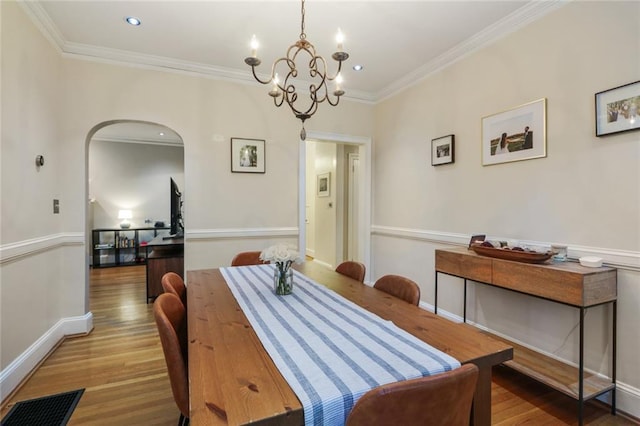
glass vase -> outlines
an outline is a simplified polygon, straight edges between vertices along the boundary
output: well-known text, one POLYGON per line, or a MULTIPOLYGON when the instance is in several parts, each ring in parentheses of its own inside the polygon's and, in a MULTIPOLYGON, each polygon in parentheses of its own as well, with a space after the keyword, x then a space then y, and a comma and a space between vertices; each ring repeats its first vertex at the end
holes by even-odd
POLYGON ((274 290, 277 295, 287 295, 292 293, 293 287, 293 270, 289 268, 285 270, 276 267, 274 270, 274 290))

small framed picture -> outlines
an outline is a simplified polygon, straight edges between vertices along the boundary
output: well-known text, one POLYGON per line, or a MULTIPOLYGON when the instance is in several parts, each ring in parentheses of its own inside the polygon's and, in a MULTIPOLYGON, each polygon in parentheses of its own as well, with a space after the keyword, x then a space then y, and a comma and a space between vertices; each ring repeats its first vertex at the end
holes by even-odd
POLYGON ((235 173, 265 173, 265 140, 238 138, 231 138, 231 171, 235 173))
POLYGON ((482 166, 537 158, 546 157, 546 97, 511 109, 482 118, 482 166))
POLYGON ((432 166, 435 166, 452 163, 454 162, 454 135, 449 135, 438 138, 431 140, 431 162, 432 166))
POLYGON ((485 234, 476 234, 471 236, 470 241, 468 247, 470 250, 472 245, 477 243, 481 243, 485 240, 486 236, 485 234))
POLYGON ((597 137, 603 136, 640 129, 640 118, 639 114, 640 104, 640 81, 636 81, 625 85, 604 91, 595 94, 596 134, 597 137))
POLYGON ((317 197, 328 197, 330 194, 330 172, 322 174, 317 176, 317 197))

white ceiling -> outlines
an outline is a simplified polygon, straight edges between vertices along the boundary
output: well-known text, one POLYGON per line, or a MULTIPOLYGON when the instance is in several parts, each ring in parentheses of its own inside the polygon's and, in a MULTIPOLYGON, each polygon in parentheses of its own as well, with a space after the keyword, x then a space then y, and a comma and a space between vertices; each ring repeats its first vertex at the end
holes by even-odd
MULTIPOLYGON (((228 79, 236 79, 256 84, 244 59, 250 53, 249 42, 254 33, 261 45, 257 55, 264 61, 257 71, 268 72, 273 61, 284 55, 287 48, 300 37, 300 3, 294 0, 230 1, 65 1, 47 0, 22 2, 37 23, 66 56, 104 59, 200 73, 228 79), (137 16, 143 23, 138 28, 127 25, 123 19, 127 16, 137 16)), ((514 0, 482 1, 354 1, 306 0, 305 32, 309 41, 316 45, 318 53, 329 59, 331 72, 336 68, 330 57, 335 50, 335 33, 339 27, 345 35, 344 49, 350 54, 343 73, 346 96, 367 101, 376 101, 485 44, 534 20, 561 4, 561 0, 545 1, 514 0), (356 64, 363 64, 364 70, 357 73, 350 68, 356 64)))
MULTIPOLYGON (((199 73, 211 77, 258 85, 244 61, 250 52, 249 42, 254 33, 260 42, 258 57, 263 60, 258 73, 269 73, 274 60, 285 55, 286 49, 300 38, 300 2, 296 0, 161 1, 97 0, 64 1, 44 0, 40 1, 19 1, 25 11, 65 57, 143 66, 175 72, 199 73), (136 16, 143 24, 135 28, 125 23, 125 16, 136 16)), ((343 70, 345 98, 367 102, 376 102, 385 98, 481 47, 531 22, 563 4, 566 0, 428 1, 366 1, 306 0, 305 31, 307 39, 315 45, 318 53, 329 60, 329 73, 335 73, 335 62, 329 58, 336 49, 335 35, 339 27, 345 36, 344 50, 350 54, 343 70), (365 70, 358 72, 351 70, 354 64, 362 64, 365 70)))

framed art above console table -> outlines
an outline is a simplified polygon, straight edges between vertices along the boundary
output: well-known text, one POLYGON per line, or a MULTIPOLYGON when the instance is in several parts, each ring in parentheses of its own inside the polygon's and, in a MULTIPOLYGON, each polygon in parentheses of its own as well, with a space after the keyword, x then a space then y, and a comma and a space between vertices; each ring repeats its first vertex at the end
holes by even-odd
POLYGON ((622 86, 600 92, 595 94, 596 136, 598 137, 640 129, 640 81, 636 81, 622 86))

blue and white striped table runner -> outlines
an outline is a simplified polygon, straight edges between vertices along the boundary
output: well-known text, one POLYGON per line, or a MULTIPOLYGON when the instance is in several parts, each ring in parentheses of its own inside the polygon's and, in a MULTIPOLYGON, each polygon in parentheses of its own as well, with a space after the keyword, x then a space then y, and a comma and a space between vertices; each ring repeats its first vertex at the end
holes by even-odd
POLYGON ((229 287, 268 353, 301 402, 306 425, 343 425, 356 400, 370 389, 383 384, 436 374, 459 367, 460 362, 386 321, 294 270, 294 289, 292 295, 276 296, 273 289, 273 265, 220 268, 229 287))

